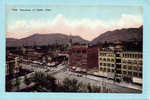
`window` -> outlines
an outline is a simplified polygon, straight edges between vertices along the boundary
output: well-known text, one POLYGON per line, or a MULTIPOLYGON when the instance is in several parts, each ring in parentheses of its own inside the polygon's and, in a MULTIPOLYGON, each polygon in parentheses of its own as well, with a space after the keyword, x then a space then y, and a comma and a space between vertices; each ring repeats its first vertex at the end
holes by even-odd
POLYGON ((133 70, 137 70, 137 67, 136 66, 132 67, 135 69, 133 70))
POLYGON ((129 70, 128 75, 132 76, 132 71, 131 73, 129 70))
POLYGON ((105 67, 103 71, 106 72, 106 68, 105 67))
POLYGON ((116 73, 121 74, 121 70, 116 70, 116 73))
POLYGON ((108 62, 107 66, 110 67, 110 64, 108 62))
POLYGON ((140 58, 142 58, 142 54, 140 54, 140 58))
POLYGON ((77 53, 81 53, 81 51, 79 50, 77 50, 77 53))
POLYGON ((135 72, 134 71, 133 76, 137 77, 139 75, 137 74, 139 73, 135 72))
POLYGON ((121 63, 121 59, 116 59, 116 63, 121 63))
POLYGON ((131 70, 132 70, 132 66, 128 66, 128 69, 131 70))
POLYGON ((99 64, 102 66, 102 63, 99 64))
POLYGON ((140 54, 138 54, 138 58, 140 58, 140 54))
POLYGON ((104 68, 100 67, 100 71, 104 70, 102 69, 104 68))
POLYGON ((125 65, 122 66, 124 67, 122 68, 127 69, 127 66, 125 65))
POLYGON ((120 57, 120 54, 116 54, 116 57, 120 57))
POLYGON ((107 58, 107 61, 110 61, 110 58, 107 58))
POLYGON ((75 50, 72 50, 72 53, 75 53, 75 50))
POLYGON ((139 67, 139 71, 142 71, 142 67, 139 67))
POLYGON ((126 60, 122 60, 122 63, 126 63, 126 60))
POLYGON ((106 66, 106 63, 104 63, 103 66, 106 66))
POLYGON ((103 69, 104 68, 100 67, 100 71, 103 71, 103 69))
POLYGON ((112 64, 112 67, 114 67, 114 64, 112 64))
POLYGON ((86 53, 86 50, 82 50, 82 53, 86 53))
POLYGON ((135 58, 137 58, 137 54, 135 54, 135 58))
POLYGON ((111 62, 114 62, 114 59, 111 59, 111 62))
POLYGON ((106 70, 109 72, 110 72, 110 69, 106 70))
POLYGON ((139 77, 142 77, 142 73, 139 73, 139 77))
POLYGON ((139 65, 142 65, 142 61, 139 61, 139 65))
POLYGON ((103 60, 106 61, 105 57, 103 60))
POLYGON ((112 72, 114 72, 114 69, 112 69, 112 72))
POLYGON ((127 72, 125 71, 123 71, 123 74, 127 74, 127 72))
POLYGON ((128 60, 128 64, 131 64, 133 62, 130 60, 128 60))
POLYGON ((121 66, 120 64, 116 64, 116 68, 119 68, 120 70, 121 66))
POLYGON ((135 60, 133 60, 133 64, 137 64, 137 61, 135 60))

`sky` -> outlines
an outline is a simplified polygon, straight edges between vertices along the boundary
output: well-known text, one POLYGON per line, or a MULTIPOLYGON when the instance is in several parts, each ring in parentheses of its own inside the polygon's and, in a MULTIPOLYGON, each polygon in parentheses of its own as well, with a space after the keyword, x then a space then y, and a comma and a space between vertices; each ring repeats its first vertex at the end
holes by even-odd
POLYGON ((141 6, 123 6, 93 5, 56 5, 36 6, 27 6, 19 5, 21 6, 11 5, 7 5, 6 18, 6 37, 11 38, 16 38, 18 39, 26 37, 35 34, 35 33, 42 34, 62 33, 68 35, 77 35, 85 39, 90 41, 106 31, 112 31, 116 29, 129 28, 135 28, 139 27, 144 24, 143 23, 143 7, 141 6))

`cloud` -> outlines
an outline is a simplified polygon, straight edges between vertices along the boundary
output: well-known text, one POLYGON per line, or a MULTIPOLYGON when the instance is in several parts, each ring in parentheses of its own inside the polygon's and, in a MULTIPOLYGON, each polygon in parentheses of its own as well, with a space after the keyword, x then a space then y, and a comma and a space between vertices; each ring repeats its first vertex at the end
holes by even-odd
POLYGON ((91 40, 103 33, 107 31, 116 30, 114 29, 129 28, 139 27, 143 24, 143 20, 142 16, 131 15, 127 14, 122 14, 120 18, 121 19, 116 20, 106 21, 99 19, 71 19, 73 20, 68 19, 64 16, 62 14, 58 14, 53 20, 44 21, 38 20, 19 20, 14 23, 14 25, 7 26, 7 33, 6 35, 7 37, 20 38, 26 37, 35 33, 45 34, 48 33, 63 33, 68 35, 70 34, 74 35, 78 35, 87 40, 91 40))

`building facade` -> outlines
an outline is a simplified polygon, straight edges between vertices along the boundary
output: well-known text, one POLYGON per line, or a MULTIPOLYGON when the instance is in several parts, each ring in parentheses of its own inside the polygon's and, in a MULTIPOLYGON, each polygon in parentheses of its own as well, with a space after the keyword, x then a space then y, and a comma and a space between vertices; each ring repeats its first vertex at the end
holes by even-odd
MULTIPOLYGON (((131 78, 133 82, 136 82, 137 84, 136 79, 137 79, 141 81, 142 83, 142 73, 143 69, 142 64, 143 66, 143 62, 142 58, 143 58, 142 52, 134 51, 124 51, 122 54, 122 70, 121 68, 122 72, 122 75, 124 80, 129 79, 131 78)), ((138 83, 140 83, 139 81, 138 83)))
POLYGON ((89 70, 98 70, 98 49, 102 48, 102 46, 100 45, 96 46, 89 46, 87 50, 87 66, 89 70))
POLYGON ((84 45, 85 46, 74 45, 76 46, 71 46, 69 50, 69 69, 72 70, 76 70, 76 68, 80 68, 83 69, 87 68, 87 50, 88 46, 84 45))
POLYGON ((6 76, 11 75, 13 76, 17 73, 19 73, 20 66, 19 65, 19 58, 17 57, 13 58, 9 58, 9 61, 7 58, 6 65, 6 76))
POLYGON ((114 71, 115 73, 116 64, 115 57, 116 59, 114 51, 109 49, 99 49, 98 54, 98 58, 99 72, 101 76, 111 78, 113 79, 115 74, 114 71))
POLYGON ((98 58, 99 72, 101 76, 109 78, 120 81, 135 82, 136 82, 136 79, 141 80, 136 83, 142 84, 142 53, 141 51, 131 51, 115 48, 104 48, 100 50, 99 49, 98 56, 99 56, 98 58))

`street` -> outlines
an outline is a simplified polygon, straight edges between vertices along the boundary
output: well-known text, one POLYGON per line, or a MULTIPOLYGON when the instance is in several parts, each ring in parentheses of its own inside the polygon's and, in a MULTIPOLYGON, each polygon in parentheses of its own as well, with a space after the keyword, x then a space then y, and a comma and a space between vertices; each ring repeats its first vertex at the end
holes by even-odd
MULTIPOLYGON (((76 73, 68 71, 67 70, 67 65, 61 64, 60 64, 56 67, 41 66, 34 64, 27 65, 27 64, 22 63, 19 65, 21 65, 23 69, 27 69, 31 71, 35 71, 26 75, 30 77, 30 75, 36 72, 45 72, 52 75, 53 76, 58 80, 62 82, 65 78, 74 79, 78 80, 78 82, 82 82, 85 86, 86 85, 89 83, 92 85, 97 86, 102 86, 112 90, 113 93, 141 93, 141 90, 134 89, 126 87, 124 87, 117 84, 119 83, 114 83, 113 81, 98 77, 89 75, 83 75, 76 73)), ((24 77, 24 76, 20 77, 19 77, 21 84, 20 83, 20 88, 24 88, 27 86, 23 83, 24 77)), ((13 81, 14 84, 15 80, 15 78, 13 81)))

